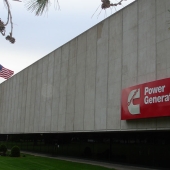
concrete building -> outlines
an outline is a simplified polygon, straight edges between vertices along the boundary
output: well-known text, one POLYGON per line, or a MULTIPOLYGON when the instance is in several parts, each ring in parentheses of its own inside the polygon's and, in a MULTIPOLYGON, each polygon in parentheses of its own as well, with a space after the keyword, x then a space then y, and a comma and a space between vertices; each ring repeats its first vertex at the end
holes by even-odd
MULTIPOLYGON (((170 15, 168 11, 170 4, 170 0, 136 0, 136 1, 88 30, 46 56, 14 76, 0 85, 0 132, 4 140, 4 135, 14 136, 17 134, 28 135, 26 134, 66 135, 64 136, 78 134, 82 136, 95 134, 116 136, 121 144, 133 143, 135 141, 142 141, 146 144, 148 137, 154 135, 153 140, 155 139, 153 146, 160 148, 157 154, 160 157, 149 160, 151 155, 155 155, 155 153, 148 153, 153 149, 150 143, 146 146, 147 150, 144 156, 147 157, 144 161, 129 161, 131 163, 137 163, 162 166, 168 162, 166 158, 170 155, 170 142, 169 138, 170 122, 170 117, 166 116, 131 120, 121 120, 121 94, 123 89, 145 83, 170 77, 170 31, 167 22, 170 15), (157 164, 156 160, 164 156, 165 150, 167 155, 165 160, 160 160, 161 164, 157 164), (157 143, 159 136, 165 134, 161 138, 163 141, 157 143), (127 136, 136 136, 134 140, 130 140, 127 136)), ((131 144, 130 149, 135 151, 133 160, 138 153, 140 156, 141 148, 135 150, 131 144)), ((125 162, 127 154, 116 154, 125 162)), ((111 137, 109 141, 115 141, 111 137)), ((71 138, 72 141, 76 138, 71 138)))

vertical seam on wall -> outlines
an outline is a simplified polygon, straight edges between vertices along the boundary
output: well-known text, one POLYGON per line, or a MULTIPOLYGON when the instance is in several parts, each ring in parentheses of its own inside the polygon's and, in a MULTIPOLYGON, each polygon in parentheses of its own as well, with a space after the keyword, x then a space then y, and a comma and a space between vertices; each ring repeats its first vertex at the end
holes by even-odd
POLYGON ((155 1, 155 46, 156 50, 155 59, 155 66, 156 72, 155 70, 156 81, 157 79, 157 4, 156 0, 155 1))
POLYGON ((61 78, 61 72, 62 58, 62 48, 64 47, 61 47, 60 50, 60 57, 59 55, 60 59, 60 62, 58 66, 60 67, 59 70, 60 68, 59 79, 59 84, 58 89, 59 93, 58 100, 58 111, 57 124, 57 132, 59 128, 59 118, 60 112, 59 114, 60 110, 60 92, 61 78))
MULTIPOLYGON (((44 126, 44 133, 46 130, 46 122, 45 119, 46 121, 47 111, 46 110, 48 102, 47 93, 48 84, 46 84, 46 89, 45 102, 45 113, 44 126)), ((49 56, 49 55, 45 57, 47 58, 48 57, 47 71, 46 81, 47 79, 48 81, 48 77, 49 65, 49 56)))
MULTIPOLYGON (((7 104, 6 100, 7 102, 8 100, 8 85, 7 87, 8 83, 8 80, 6 83, 6 91, 5 89, 6 95, 5 94, 6 98, 5 104, 6 102, 5 106, 6 106, 5 108, 5 112, 4 112, 6 116, 6 120, 5 123, 8 119, 8 114, 7 110, 8 112, 8 108, 6 104, 7 104)), ((7 132, 7 127, 8 127, 6 122, 5 127, 5 128, 7 132)), ((3 98, 5 99, 5 97, 3 98)), ((4 124, 4 121, 3 122, 4 124)), ((1 122, 1 124, 2 124, 2 123, 1 122)))
MULTIPOLYGON (((12 126, 11 127, 13 127, 14 126, 14 102, 12 102, 12 121, 11 121, 12 123, 11 124, 12 126)), ((12 101, 15 98, 14 96, 15 96, 15 84, 16 82, 14 81, 15 78, 13 80, 12 89, 13 89, 12 101)), ((11 133, 13 133, 13 128, 11 128, 11 133)), ((5 107, 4 107, 4 111, 5 111, 5 107)), ((5 92, 4 95, 5 95, 5 92)), ((5 118, 5 117, 4 117, 5 118)), ((5 120, 4 121, 5 121, 5 120)), ((4 130, 5 130, 5 129, 4 130)), ((5 131, 4 131, 5 132, 5 131)))
POLYGON ((52 124, 53 114, 53 104, 54 90, 54 77, 55 63, 56 63, 55 60, 56 56, 55 58, 56 54, 55 56, 56 52, 56 49, 54 52, 54 59, 53 72, 53 83, 52 88, 53 86, 52 91, 52 96, 51 109, 51 122, 50 129, 52 132, 53 126, 52 128, 53 122, 52 124))
POLYGON ((29 119, 28 126, 28 132, 26 133, 30 133, 30 128, 31 124, 30 126, 31 118, 31 113, 32 115, 31 110, 31 106, 32 102, 31 104, 32 100, 31 102, 32 94, 32 85, 33 79, 32 74, 33 70, 32 72, 33 68, 32 70, 32 65, 30 65, 31 72, 30 81, 30 93, 29 91, 30 95, 30 97, 29 101, 30 99, 28 107, 29 109, 29 117, 28 121, 29 119))
MULTIPOLYGON (((13 113, 12 112, 12 94, 11 96, 12 92, 11 90, 10 97, 10 101, 9 105, 10 103, 9 114, 13 113)), ((10 83, 9 88, 12 89, 11 84, 13 86, 12 80, 14 79, 9 79, 10 83)), ((8 123, 9 127, 10 130, 11 122, 10 124, 11 118, 10 120, 11 116, 9 116, 9 125, 8 123)), ((1 118, 4 123, 3 119, 3 115, 1 118)), ((4 95, 4 90, 3 92, 3 97, 4 95)), ((25 130, 25 126, 24 127, 23 129, 25 130)), ((2 126, 2 130, 3 132, 3 128, 2 126)), ((25 125, 25 123, 23 124, 25 125)), ((3 108, 3 107, 2 106, 2 108, 3 108)), ((25 122, 25 119, 24 120, 25 122)))
POLYGON ((87 58, 87 32, 85 33, 86 37, 86 48, 85 61, 85 74, 84 87, 84 103, 83 116, 83 131, 84 129, 84 124, 85 110, 85 97, 86 83, 86 72, 87 58))
POLYGON ((137 1, 137 71, 136 80, 136 84, 138 84, 138 79, 139 81, 138 76, 138 70, 139 66, 138 68, 139 62, 138 64, 139 58, 139 1, 137 1))
MULTIPOLYGON (((16 111, 16 105, 17 101, 18 100, 14 100, 13 103, 14 107, 13 108, 13 116, 14 114, 13 120, 13 124, 14 122, 13 127, 13 133, 16 131, 17 125, 15 125, 17 119, 16 116, 17 118, 17 113, 15 113, 16 111)), ((15 79, 14 77, 15 81, 15 86, 13 87, 15 87, 14 91, 14 95, 15 97, 14 98, 16 99, 17 97, 16 89, 17 81, 17 76, 19 75, 16 75, 15 79)), ((32 81, 31 82, 32 84, 32 81)))
POLYGON ((96 33, 97 31, 96 36, 96 64, 95 77, 95 95, 94 108, 94 131, 96 129, 95 125, 96 111, 96 88, 97 90, 96 85, 97 79, 96 81, 97 77, 97 55, 98 57, 97 53, 97 49, 98 45, 97 47, 98 37, 98 24, 96 27, 96 33))
MULTIPOLYGON (((7 94, 8 94, 7 90, 7 86, 5 86, 6 90, 5 91, 4 100, 5 98, 4 102, 7 103, 8 99, 7 94)), ((5 104, 4 103, 5 108, 4 112, 5 118, 7 121, 8 119, 7 113, 8 115, 7 110, 7 105, 5 104)), ((5 123, 5 128, 6 130, 7 126, 5 123)), ((3 122, 5 122, 4 120, 3 122)))
MULTIPOLYGON (((40 118, 40 104, 41 104, 41 99, 39 98, 39 108, 38 109, 39 110, 37 114, 37 121, 39 121, 40 118)), ((41 78, 41 76, 39 76, 39 74, 38 74, 38 66, 37 66, 37 76, 41 78)), ((38 87, 40 89, 40 91, 39 91, 39 96, 41 94, 41 86, 40 87, 38 87)), ((37 131, 39 132, 39 126, 37 127, 37 131)), ((37 88, 37 85, 38 83, 36 85, 36 88, 37 88)), ((41 61, 38 62, 41 63, 41 61)), ((40 75, 43 75, 40 73, 40 75)), ((36 95, 36 98, 37 98, 37 95, 36 95)), ((38 64, 37 65, 38 65, 38 64)), ((36 79, 37 80, 37 79, 36 79)), ((37 81, 36 81, 37 82, 37 81)), ((40 85, 41 85, 41 84, 40 85)), ((39 124, 38 124, 39 125, 39 124)))
POLYGON ((26 89, 26 93, 25 98, 26 96, 25 105, 25 113, 24 122, 24 126, 23 130, 24 128, 24 134, 26 131, 25 127, 26 129, 25 125, 26 119, 25 121, 26 117, 26 108, 27 100, 27 96, 28 92, 27 94, 28 84, 28 69, 25 69, 27 76, 26 75, 27 79, 27 84, 26 89), (27 71, 26 72, 26 70, 27 70, 27 71))
POLYGON ((33 70, 32 65, 30 65, 31 70, 31 74, 30 78, 31 76, 30 80, 31 78, 30 83, 31 81, 30 86, 30 90, 32 90, 28 93, 30 93, 30 100, 29 104, 31 105, 28 106, 29 110, 29 115, 30 113, 29 117, 28 128, 28 132, 26 133, 31 133, 31 129, 30 131, 31 125, 31 118, 32 112, 31 114, 32 108, 31 110, 32 104, 32 93, 33 87, 32 89, 33 75, 33 70))
MULTIPOLYGON (((2 120, 3 108, 2 110, 3 106, 2 102, 3 96, 3 94, 4 90, 2 89, 3 85, 1 82, 0 87, 0 101, 1 99, 0 108, 1 112, 0 117, 0 133, 2 133, 2 126, 3 128, 2 120)), ((8 105, 10 106, 10 101, 8 105)), ((9 78, 8 83, 10 80, 9 78)), ((8 84, 10 85, 10 83, 8 84)), ((10 90, 10 86, 9 87, 10 90)), ((10 98, 9 97, 9 99, 10 99, 10 98)), ((10 107, 9 106, 9 108, 10 108, 10 107)), ((8 118, 8 120, 9 120, 9 119, 8 118)), ((8 127, 9 129, 9 126, 8 127)))
MULTIPOLYGON (((21 84, 21 80, 22 74, 19 74, 18 77, 19 81, 18 90, 18 101, 17 112, 18 110, 17 120, 19 121, 17 125, 17 132, 19 132, 21 128, 20 129, 21 122, 20 121, 21 115, 20 117, 21 111, 21 99, 20 94, 21 84), (19 110, 20 110, 20 111, 19 112, 19 110)), ((34 131, 34 127, 33 125, 33 129, 34 131)))
MULTIPOLYGON (((36 97, 36 92, 34 94, 35 96, 34 102, 35 100, 34 105, 34 109, 33 114, 34 112, 34 118, 36 114, 35 111, 36 97)), ((37 119, 34 119, 33 124, 33 132, 35 132, 34 122, 35 123, 34 121, 37 119)), ((37 85, 37 79, 34 80, 36 80, 35 87, 35 91, 36 91, 37 85)), ((37 72, 38 68, 36 66, 36 72, 35 77, 37 74, 37 72)))
MULTIPOLYGON (((5 101, 6 103, 6 96, 5 98, 6 94, 6 86, 4 84, 4 110, 3 108, 4 112, 4 121, 2 122, 5 122, 6 116, 6 106, 5 101)), ((5 125, 4 128, 4 132, 2 133, 5 133, 5 125)))
MULTIPOLYGON (((155 52, 156 50, 155 59, 155 71, 156 81, 157 79, 157 1, 155 0, 155 49, 156 47, 155 52)), ((156 117, 156 131, 157 129, 157 120, 158 120, 156 117)))
MULTIPOLYGON (((52 128, 52 126, 51 128, 52 122, 52 108, 53 100, 53 96, 54 82, 54 71, 55 63, 53 60, 53 70, 52 68, 53 73, 52 76, 53 74, 52 83, 52 91, 51 104, 51 113, 50 126, 50 133, 52 128)), ((55 59, 55 50, 53 53, 54 61, 55 59)))
MULTIPOLYGON (((124 53, 123 42, 123 33, 124 35, 123 22, 124 18, 123 17, 123 11, 125 10, 122 10, 121 14, 122 12, 122 48, 121 61, 121 91, 120 95, 122 95, 122 86, 123 82, 122 84, 123 78, 123 53, 124 55, 123 51, 124 53)), ((120 102, 120 112, 119 110, 120 114, 120 131, 121 129, 121 122, 122 124, 121 117, 121 100, 120 102)), ((121 98, 121 97, 120 96, 120 98, 121 98)))
POLYGON ((57 131, 60 131, 58 130, 59 128, 59 118, 60 112, 59 114, 60 108, 60 92, 61 78, 61 74, 62 60, 62 51, 63 47, 61 47, 60 54, 60 71, 59 76, 60 74, 59 79, 59 88, 58 86, 59 90, 58 88, 59 94, 59 100, 58 109, 58 113, 57 126, 57 131))
POLYGON ((51 118, 50 123, 51 121, 50 126, 50 131, 52 131, 52 118, 53 114, 52 113, 53 109, 52 111, 53 107, 53 96, 54 82, 54 75, 55 61, 54 63, 55 59, 55 51, 53 52, 54 54, 53 53, 54 59, 53 64, 54 62, 53 69, 53 77, 52 82, 53 80, 52 87, 52 91, 51 104, 51 118))
MULTIPOLYGON (((38 111, 37 113, 35 107, 36 109, 36 104, 34 106, 34 114, 35 114, 37 118, 35 119, 34 120, 34 127, 33 125, 34 129, 34 133, 36 133, 35 130, 35 124, 36 122, 35 121, 39 119, 37 119, 38 117, 38 111)), ((36 69, 37 68, 36 76, 38 76, 39 78, 38 71, 38 62, 37 65, 36 69)), ((37 95, 38 90, 37 92, 36 90, 35 95, 35 103, 36 103, 37 95)), ((36 78, 36 88, 38 88, 40 87, 37 87, 38 83, 38 79, 36 78)), ((38 126, 36 129, 37 133, 39 130, 38 126)))
MULTIPOLYGON (((11 92, 11 107, 10 107, 10 111, 12 115, 12 119, 10 121, 13 119, 13 114, 12 114, 12 105, 14 105, 12 104, 12 100, 13 100, 13 81, 12 81, 12 86, 11 86, 12 92, 11 92)), ((10 122, 10 133, 11 133, 11 125, 13 124, 10 122)), ((4 110, 4 106, 3 106, 3 110, 4 110)), ((3 116, 2 116, 2 120, 3 120, 3 116)), ((24 127, 24 131, 25 131, 25 127, 24 127)), ((3 128, 3 131, 4 131, 4 128, 3 128)), ((3 88, 3 89, 5 89, 3 88)), ((28 74, 27 74, 28 75, 28 74)), ((13 79, 12 80, 13 80, 13 79)), ((26 107, 25 108, 26 108, 26 107)))
MULTIPOLYGON (((18 108, 19 102, 18 104, 19 100, 18 102, 19 96, 19 74, 16 75, 17 82, 16 87, 17 85, 16 90, 17 88, 16 92, 16 96, 17 94, 16 99, 16 107, 15 105, 16 111, 15 109, 16 113, 16 121, 18 120, 18 108)), ((17 132, 17 129, 18 125, 16 122, 16 132, 17 132)))
MULTIPOLYGON (((31 98, 31 93, 32 92, 28 91, 26 92, 29 93, 30 97, 28 101, 29 106, 28 104, 26 107, 28 109, 28 114, 31 114, 29 112, 30 112, 31 98)), ((25 128, 27 128, 27 132, 25 133, 29 133, 29 129, 30 119, 30 115, 26 118, 28 118, 27 121, 28 121, 27 126, 29 126, 25 128)), ((29 83, 28 84, 30 85, 30 89, 31 91, 32 82, 32 78, 30 78, 30 80, 28 79, 29 83)), ((30 67, 32 70, 31 66, 31 64, 28 69, 28 78, 29 78, 29 74, 30 76, 31 77, 30 73, 29 73, 30 67)), ((31 69, 31 73, 32 75, 32 71, 31 69)), ((29 90, 29 88, 27 89, 29 90)))
POLYGON ((0 107, 1 112, 0 117, 0 133, 2 133, 2 113, 3 115, 2 108, 2 97, 3 99, 2 94, 2 84, 0 82, 0 102, 1 100, 0 107))
MULTIPOLYGON (((3 102, 2 109, 2 110, 4 114, 2 116, 2 121, 5 122, 4 119, 5 112, 4 108, 5 110, 4 104, 3 102)), ((5 95, 5 84, 3 84, 3 98, 5 95)), ((2 133, 4 133, 4 129, 5 129, 3 125, 2 130, 3 128, 2 133)), ((12 101, 11 103, 11 111, 12 109, 12 101)), ((12 100, 12 95, 11 97, 11 102, 12 100)), ((12 84, 13 86, 13 83, 12 84)), ((12 88, 11 87, 11 89, 12 89, 12 88)))
MULTIPOLYGON (((14 94, 14 90, 15 92, 14 85, 14 80, 13 78, 12 89, 12 93, 11 100, 12 98, 11 106, 12 120, 11 118, 12 122, 10 122, 10 125, 12 125, 10 131, 12 134, 13 132, 13 128, 14 124, 13 126, 14 120, 14 116, 13 109, 14 111, 13 107, 14 103, 13 100, 14 96, 13 98, 14 94)), ((4 129, 5 129, 3 126, 3 131, 4 133, 4 129)), ((5 111, 4 108, 6 107, 3 107, 4 112, 5 111)), ((4 115, 3 117, 3 122, 4 120, 4 115)), ((4 94, 5 96, 5 91, 4 94)), ((4 87, 4 89, 5 89, 5 88, 4 87)))
MULTIPOLYGON (((9 95, 8 84, 9 84, 7 80, 7 91, 6 89, 7 93, 6 97, 7 95, 7 102, 9 99, 9 95)), ((6 121, 10 120, 7 118, 9 117, 8 114, 9 114, 8 111, 8 107, 6 105, 7 110, 6 108, 6 113, 5 113, 7 116, 7 117, 6 121)), ((8 126, 6 122, 6 127, 7 126, 6 128, 8 129, 8 126)), ((2 125, 2 122, 1 123, 2 125)), ((3 123, 4 123, 4 122, 3 121, 3 123)))
MULTIPOLYGON (((8 102, 8 97, 9 93, 8 88, 8 84, 9 84, 7 80, 6 85, 6 89, 7 87, 6 92, 6 99, 8 102)), ((6 109, 5 112, 6 116, 6 120, 5 123, 8 119, 8 108, 6 104, 6 109)), ((6 122, 5 126, 7 127, 5 127, 7 131, 8 127, 6 122)), ((6 101, 6 103, 7 103, 7 102, 6 101)))
MULTIPOLYGON (((10 104, 10 108, 9 111, 11 115, 12 112, 12 91, 11 91, 10 104)), ((12 80, 14 79, 10 79, 11 83, 10 82, 10 86, 11 84, 10 89, 13 89, 13 81, 12 80)), ((10 124, 11 119, 10 118, 9 121, 9 125, 10 123, 9 127, 10 127, 9 129, 11 130, 11 123, 10 124)), ((4 123, 3 119, 3 115, 2 118, 2 120, 4 123)), ((4 90, 3 92, 3 97, 4 95, 4 90)), ((25 130, 25 126, 24 127, 24 132, 25 130)), ((3 111, 3 106, 2 109, 3 111)), ((2 130, 3 132, 3 127, 2 130)), ((11 118, 11 116, 9 117, 11 118)), ((25 123, 23 124, 25 125, 25 123)), ((3 87, 3 89, 4 89, 4 88, 3 87)), ((24 120, 25 122, 25 119, 24 120)))
MULTIPOLYGON (((10 108, 9 109, 10 114, 12 114, 12 95, 10 95, 11 97, 10 97, 10 108)), ((12 81, 13 79, 10 79, 11 82, 9 83, 12 84, 9 87, 12 90, 14 88, 12 88, 13 87, 13 81, 12 81), (11 86, 12 85, 12 86, 11 86)), ((11 116, 9 116, 10 117, 9 119, 9 129, 11 130, 11 122, 10 121, 13 120, 11 119, 11 116)), ((25 131, 25 123, 24 123, 24 131, 25 131)), ((2 121, 5 122, 3 121, 3 116, 2 116, 2 121)), ((11 94, 12 94, 12 91, 11 91, 11 94)), ((4 96, 4 94, 3 95, 4 96)), ((25 121, 25 119, 24 120, 25 121)), ((3 128, 2 128, 3 129, 3 128)), ((9 131, 10 132, 10 131, 9 131)))
POLYGON ((75 107, 76 93, 76 82, 77 68, 77 37, 75 40, 75 48, 74 46, 75 50, 74 53, 75 61, 76 65, 75 63, 75 69, 74 82, 75 83, 74 86, 75 90, 74 88, 74 96, 73 94, 74 98, 73 101, 74 99, 74 107, 73 120, 72 127, 73 125, 73 132, 74 130, 74 125, 75 111, 75 107))
MULTIPOLYGON (((5 88, 4 93, 4 99, 3 97, 5 104, 4 102, 4 121, 2 122, 5 122, 6 116, 6 109, 7 107, 5 103, 7 103, 6 100, 7 102, 7 96, 6 98, 7 94, 6 86, 4 85, 5 88)), ((6 124, 4 127, 5 131, 6 129, 6 124)), ((2 132, 5 133, 5 132, 6 131, 2 132)))
MULTIPOLYGON (((9 101, 8 106, 9 106, 7 112, 7 123, 8 121, 7 126, 9 130, 9 125, 10 115, 9 117, 10 111, 10 103, 9 101)), ((8 102, 10 99, 10 81, 12 80, 8 80, 8 102)), ((3 124, 2 119, 2 114, 1 117, 1 125, 3 124)), ((0 110, 2 110, 1 108, 0 110)), ((2 126, 1 127, 2 130, 2 126)), ((2 133, 2 132, 1 131, 1 133, 2 133)))
MULTIPOLYGON (((47 96, 47 88, 48 84, 46 84, 46 88, 45 91, 46 89, 45 98, 45 104, 44 102, 45 106, 45 110, 44 121, 44 133, 46 129, 46 120, 45 122, 46 116, 46 110, 47 96)), ((47 69, 47 73, 46 80, 48 80, 48 70, 49 58, 48 60, 47 69)), ((47 56, 43 59, 45 59, 50 56, 47 56)), ((43 83, 44 85, 44 80, 43 83)))
MULTIPOLYGON (((139 1, 135 2, 137 3, 137 65, 136 63, 137 67, 137 70, 136 68, 137 72, 136 79, 136 84, 139 84, 139 80, 138 75, 139 77, 138 73, 139 69, 138 71, 139 67, 138 68, 139 64, 138 61, 139 63, 139 1)), ((136 122, 136 129, 138 129, 138 122, 136 122)))
POLYGON ((67 99, 68 93, 68 86, 69 80, 68 82, 69 78, 69 65, 70 51, 70 43, 72 42, 69 42, 68 45, 69 46, 68 49, 69 50, 68 53, 68 58, 67 71, 67 81, 66 94, 66 105, 65 118, 65 132, 66 130, 66 123, 67 109, 67 104, 68 100, 67 102, 68 97, 67 99))
POLYGON ((31 81, 30 86, 30 93, 29 91, 30 95, 30 99, 28 107, 29 109, 29 117, 28 121, 29 119, 28 126, 28 132, 26 133, 30 133, 30 130, 31 126, 30 128, 31 124, 30 126, 31 118, 31 113, 32 115, 31 111, 33 110, 31 108, 32 104, 31 106, 32 102, 32 86, 33 78, 33 74, 32 76, 33 70, 32 65, 30 65, 31 71, 31 73, 30 80, 31 78, 30 83, 31 81))
MULTIPOLYGON (((17 83, 17 79, 18 75, 16 75, 15 79, 14 77, 15 81, 15 84, 14 88, 15 86, 14 94, 15 98, 14 96, 15 100, 13 102, 14 106, 13 111, 14 118, 13 119, 14 123, 13 121, 14 124, 13 125, 13 134, 15 132, 17 127, 16 123, 17 117, 16 109, 17 99, 17 86, 16 88, 18 81, 17 83)), ((6 108, 4 108, 4 111, 6 111, 6 108)), ((5 117, 6 119, 6 116, 5 117)), ((5 129, 5 126, 4 127, 5 129)))
MULTIPOLYGON (((42 85, 42 73, 40 73, 41 77, 40 82, 41 87, 40 85, 40 93, 39 94, 40 96, 41 97, 42 85)), ((42 99, 40 98, 39 107, 39 118, 40 116, 41 113, 40 112, 41 100, 42 99)), ((40 125, 38 123, 39 127, 38 125, 38 130, 40 133, 40 125)), ((43 60, 41 60, 42 68, 43 66, 43 60)), ((40 62, 40 61, 39 60, 39 62, 40 62)))
MULTIPOLYGON (((34 101, 31 100, 32 102, 34 102, 33 112, 34 116, 33 117, 35 117, 35 112, 34 111, 35 111, 35 99, 37 98, 35 97, 35 92, 33 96, 34 96, 34 101)), ((33 121, 33 125, 32 126, 33 129, 32 132, 34 132, 34 121, 33 121)), ((35 90, 36 90, 36 84, 37 84, 37 81, 35 82, 35 90)), ((33 66, 35 63, 32 65, 33 66)), ((37 70, 37 67, 36 67, 37 70)), ((35 75, 36 76, 36 74, 35 75)), ((33 79, 34 77, 32 79, 33 79)), ((33 90, 33 88, 32 89, 33 90)), ((33 74, 32 74, 33 75, 33 74)), ((32 114, 32 113, 31 114, 32 114)), ((30 116, 31 117, 31 116, 30 116)), ((31 118, 30 118, 31 119, 31 118)))
MULTIPOLYGON (((18 102, 17 100, 18 96, 18 88, 17 90, 18 86, 17 88, 18 84, 18 73, 15 78, 16 79, 15 88, 15 100, 16 98, 14 105, 14 107, 15 119, 14 119, 16 123, 18 114, 17 108, 18 104, 17 106, 18 102)), ((14 131, 14 133, 17 129, 17 125, 13 125, 15 126, 14 131)))
MULTIPOLYGON (((7 93, 6 86, 4 86, 5 88, 4 93, 5 91, 4 95, 4 99, 3 97, 5 103, 6 103, 8 102, 6 102, 7 100, 7 93)), ((6 115, 6 108, 7 108, 6 104, 5 104, 4 105, 4 117, 5 115, 3 123, 4 121, 5 123, 6 118, 7 120, 6 115)), ((4 129, 6 130, 6 125, 4 125, 4 129)), ((5 133, 5 132, 6 131, 2 132, 5 133)))
POLYGON ((75 46, 76 50, 75 52, 76 58, 76 64, 75 68, 76 66, 75 77, 75 90, 74 103, 74 110, 73 123, 73 132, 75 129, 75 125, 74 127, 75 123, 75 115, 76 101, 76 91, 77 77, 77 58, 78 54, 77 56, 78 49, 77 51, 78 45, 78 38, 76 38, 76 48, 75 46))
POLYGON ((108 101, 109 93, 109 89, 108 91, 109 87, 109 45, 110 41, 109 37, 110 31, 110 18, 108 18, 107 22, 108 20, 108 51, 107 49, 108 53, 107 58, 108 59, 107 66, 107 91, 106 106, 106 131, 108 127, 107 124, 107 122, 108 118, 107 120, 108 116, 108 103, 109 99, 108 101))

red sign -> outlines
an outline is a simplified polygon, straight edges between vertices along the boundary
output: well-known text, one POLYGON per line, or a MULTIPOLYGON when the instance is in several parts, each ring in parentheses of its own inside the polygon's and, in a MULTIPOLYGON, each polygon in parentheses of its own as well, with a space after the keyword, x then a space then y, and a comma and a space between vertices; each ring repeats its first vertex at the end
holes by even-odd
POLYGON ((135 119, 144 118, 159 117, 166 116, 170 116, 170 78, 166 78, 168 79, 164 79, 134 86, 129 88, 125 89, 122 90, 121 109, 121 120, 135 119))

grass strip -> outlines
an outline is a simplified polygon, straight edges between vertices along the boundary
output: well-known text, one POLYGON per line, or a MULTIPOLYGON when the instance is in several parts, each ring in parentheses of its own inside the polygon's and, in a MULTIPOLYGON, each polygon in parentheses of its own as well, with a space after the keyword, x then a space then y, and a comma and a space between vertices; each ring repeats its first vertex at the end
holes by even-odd
POLYGON ((21 157, 17 158, 11 157, 6 156, 6 157, 1 156, 0 159, 0 170, 109 170, 111 169, 107 168, 99 166, 86 164, 80 163, 71 162, 67 161, 54 159, 50 158, 36 156, 30 155, 26 155, 25 157, 21 157))

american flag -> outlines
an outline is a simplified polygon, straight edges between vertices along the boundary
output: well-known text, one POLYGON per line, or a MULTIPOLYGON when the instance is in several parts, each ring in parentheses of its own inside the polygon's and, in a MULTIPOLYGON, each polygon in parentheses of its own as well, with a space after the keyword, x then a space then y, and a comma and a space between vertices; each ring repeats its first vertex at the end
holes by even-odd
POLYGON ((5 78, 3 79, 7 79, 11 77, 14 73, 14 71, 12 71, 6 68, 1 65, 0 66, 0 77, 5 78))

